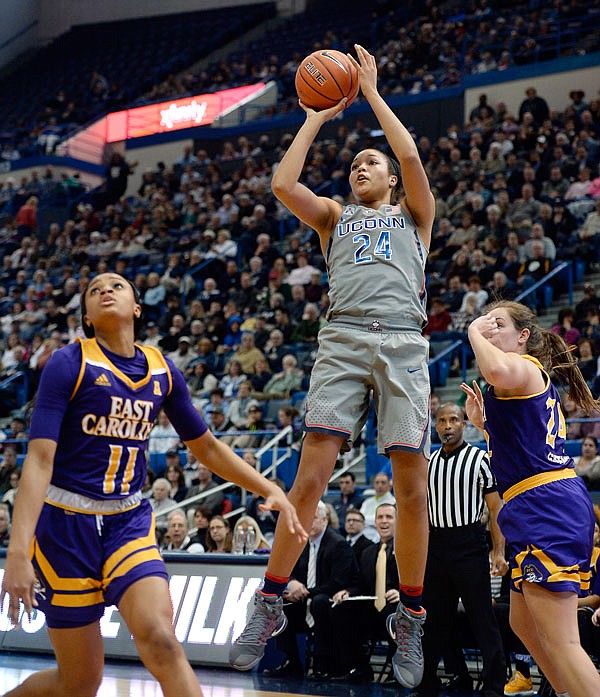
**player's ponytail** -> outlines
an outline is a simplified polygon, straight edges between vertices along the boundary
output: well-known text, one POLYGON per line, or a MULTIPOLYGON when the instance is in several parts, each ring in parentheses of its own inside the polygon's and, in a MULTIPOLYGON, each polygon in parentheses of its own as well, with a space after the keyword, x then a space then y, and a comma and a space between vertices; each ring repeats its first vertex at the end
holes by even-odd
POLYGON ((550 366, 562 386, 572 400, 589 416, 592 412, 600 410, 600 403, 593 396, 581 372, 572 346, 568 346, 562 337, 557 333, 544 329, 540 329, 546 343, 550 359, 550 366))

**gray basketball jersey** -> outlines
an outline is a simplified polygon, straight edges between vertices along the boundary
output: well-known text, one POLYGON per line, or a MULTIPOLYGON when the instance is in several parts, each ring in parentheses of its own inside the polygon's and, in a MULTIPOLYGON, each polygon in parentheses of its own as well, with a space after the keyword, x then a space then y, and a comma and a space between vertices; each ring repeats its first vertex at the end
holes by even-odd
POLYGON ((330 237, 326 255, 330 288, 330 318, 347 316, 366 317, 395 322, 402 326, 422 328, 427 320, 426 309, 425 267, 428 250, 421 240, 413 222, 401 205, 383 205, 377 210, 351 204, 345 206, 341 216, 330 237))

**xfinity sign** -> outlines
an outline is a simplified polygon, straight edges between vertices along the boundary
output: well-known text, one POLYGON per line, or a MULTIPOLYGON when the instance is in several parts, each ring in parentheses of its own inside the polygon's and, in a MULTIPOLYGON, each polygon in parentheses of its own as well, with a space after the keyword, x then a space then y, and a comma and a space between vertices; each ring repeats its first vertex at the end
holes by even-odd
POLYGON ((193 99, 188 105, 184 104, 178 105, 174 103, 170 104, 168 108, 160 111, 161 118, 160 125, 170 129, 176 124, 185 124, 189 126, 197 125, 201 123, 207 108, 207 103, 203 102, 199 104, 193 99))

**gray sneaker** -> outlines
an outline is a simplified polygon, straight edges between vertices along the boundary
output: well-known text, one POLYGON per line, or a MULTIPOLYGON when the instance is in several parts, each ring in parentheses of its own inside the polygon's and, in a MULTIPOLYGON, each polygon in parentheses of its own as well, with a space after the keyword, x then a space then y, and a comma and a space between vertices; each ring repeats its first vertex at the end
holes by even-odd
POLYGON ((242 671, 250 670, 259 663, 265 652, 266 643, 269 638, 274 637, 281 633, 287 625, 287 618, 283 612, 283 601, 281 597, 271 596, 266 596, 257 590, 254 597, 254 610, 243 631, 231 646, 229 656, 229 661, 233 668, 242 671))
POLYGON ((394 675, 398 683, 407 688, 415 688, 420 684, 423 676, 424 663, 421 639, 423 632, 423 627, 426 617, 425 611, 418 616, 405 608, 403 604, 399 603, 396 613, 388 616, 386 623, 389 634, 396 641, 397 649, 392 660, 394 675))

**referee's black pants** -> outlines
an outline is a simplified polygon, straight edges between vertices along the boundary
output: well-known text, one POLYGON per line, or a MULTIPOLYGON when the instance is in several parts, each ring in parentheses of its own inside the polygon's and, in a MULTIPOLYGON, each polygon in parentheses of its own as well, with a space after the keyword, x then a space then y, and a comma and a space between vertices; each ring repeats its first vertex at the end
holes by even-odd
POLYGON ((483 659, 483 690, 492 694, 503 695, 506 678, 506 668, 502 642, 492 604, 491 594, 489 557, 484 528, 479 523, 455 528, 431 528, 424 585, 423 604, 427 611, 423 640, 424 664, 424 676, 417 692, 424 697, 432 697, 438 694, 440 687, 437 670, 440 659, 447 649, 457 639, 453 635, 459 598, 462 600, 472 631, 483 659))

